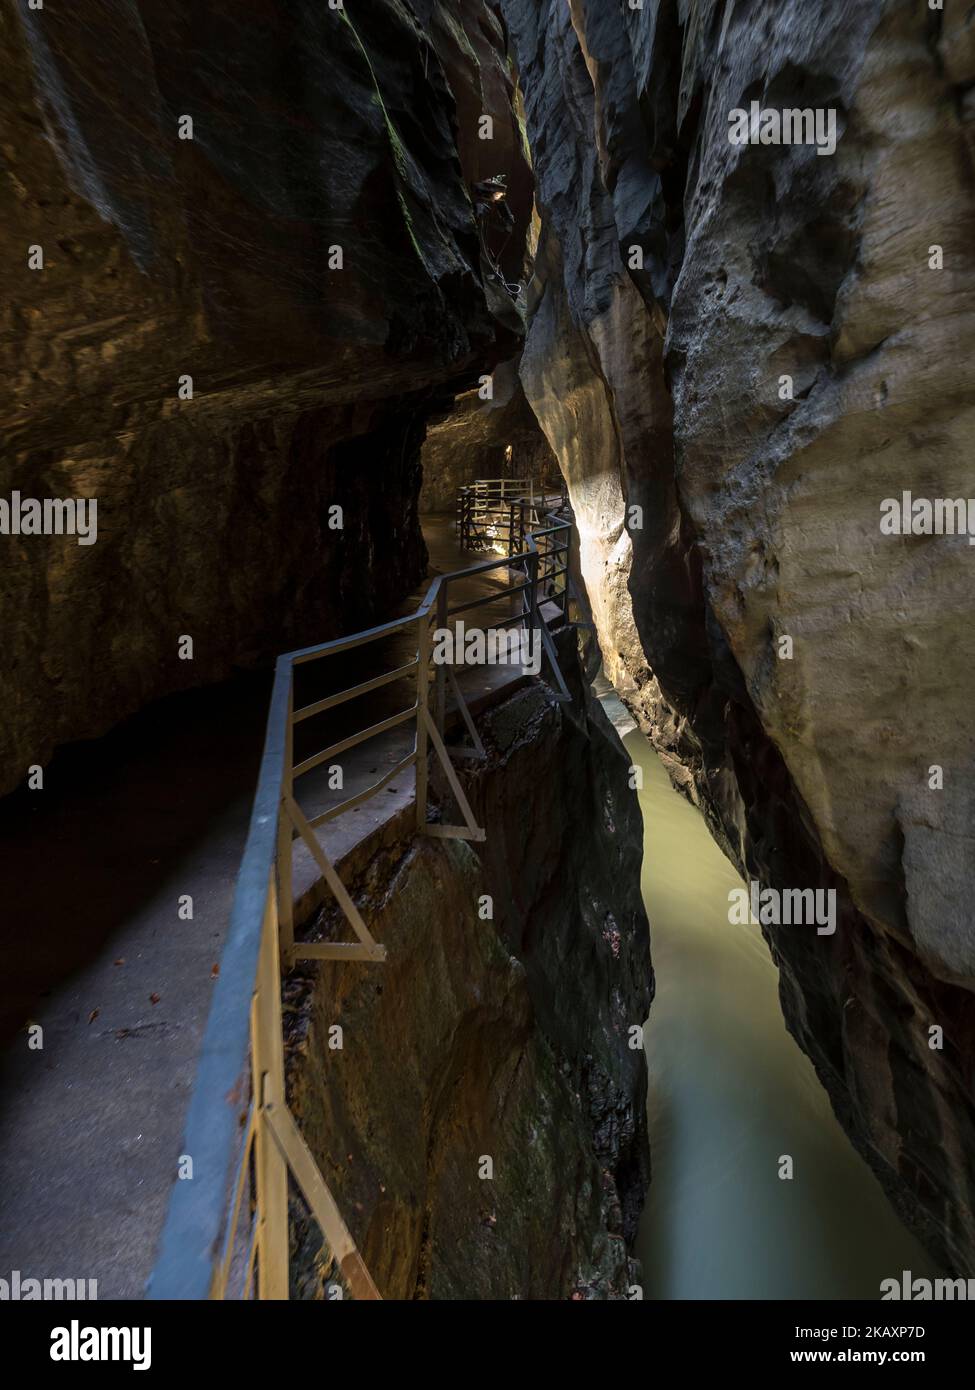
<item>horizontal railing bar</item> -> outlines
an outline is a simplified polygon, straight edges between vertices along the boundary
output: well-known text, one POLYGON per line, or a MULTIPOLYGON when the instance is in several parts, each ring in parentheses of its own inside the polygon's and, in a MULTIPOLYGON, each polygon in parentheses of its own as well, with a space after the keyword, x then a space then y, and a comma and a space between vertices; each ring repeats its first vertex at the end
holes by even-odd
POLYGON ((469 600, 447 609, 447 616, 449 617, 514 596, 530 587, 530 582, 507 587, 495 593, 473 600, 469 600))
POLYGON ((523 504, 526 509, 535 505, 527 496, 516 500, 507 499, 495 502, 490 499, 475 501, 471 504, 470 511, 474 516, 489 512, 508 518, 513 511, 517 514, 523 504))
POLYGON ((373 737, 397 726, 416 716, 419 705, 415 704, 409 708, 335 744, 312 756, 293 768, 293 777, 298 778, 328 759, 348 750, 373 737))
POLYGON ((486 837, 485 831, 481 829, 470 830, 461 826, 450 826, 434 823, 428 823, 424 829, 424 833, 434 838, 453 839, 463 839, 476 842, 483 842, 486 837))
POLYGON ((492 626, 496 629, 500 629, 525 620, 527 613, 524 608, 516 613, 508 617, 493 623, 492 626))
POLYGON ((416 749, 398 763, 374 784, 338 805, 327 810, 308 822, 312 829, 361 804, 380 791, 399 774, 415 764, 417 757, 416 749))
POLYGON ((356 697, 368 693, 405 676, 419 666, 419 657, 391 672, 390 672, 301 708, 293 713, 292 720, 295 724, 356 697))
POLYGON ((476 576, 497 569, 510 567, 517 561, 522 561, 528 559, 528 552, 523 552, 518 554, 485 561, 461 570, 451 572, 439 577, 440 584, 448 583, 454 580, 476 576))
POLYGON ((326 643, 288 653, 286 659, 295 665, 302 664, 323 656, 352 649, 403 630, 419 619, 420 610, 405 617, 388 622, 350 637, 335 639, 326 643))
POLYGON ((295 942, 294 955, 296 960, 360 960, 374 962, 384 962, 388 956, 386 947, 378 944, 371 947, 363 943, 311 943, 295 942))
MULTIPOLYGON (((523 609, 509 617, 492 624, 492 630, 497 631, 526 621, 529 616, 528 611, 523 609)), ((468 669, 474 669, 479 666, 484 666, 492 664, 487 662, 468 664, 462 659, 444 663, 448 669, 455 670, 459 668, 468 669)), ((549 601, 546 597, 542 596, 543 603, 549 601)))
POLYGON ((534 495, 538 497, 545 495, 561 497, 562 493, 559 486, 549 481, 528 477, 523 478, 505 479, 497 478, 478 480, 458 489, 459 494, 468 495, 488 491, 499 491, 502 487, 509 491, 517 489, 534 489, 534 495))

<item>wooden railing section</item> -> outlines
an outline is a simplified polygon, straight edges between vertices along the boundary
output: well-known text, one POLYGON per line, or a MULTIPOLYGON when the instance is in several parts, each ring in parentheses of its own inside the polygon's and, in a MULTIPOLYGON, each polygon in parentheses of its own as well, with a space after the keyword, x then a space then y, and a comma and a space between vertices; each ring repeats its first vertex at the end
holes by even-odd
POLYGON ((431 624, 445 627, 467 613, 510 596, 519 601, 505 625, 520 623, 539 635, 559 699, 570 700, 549 626, 567 619, 571 521, 565 514, 540 518, 535 496, 506 495, 507 554, 435 579, 416 612, 363 632, 281 656, 277 662, 260 773, 226 941, 187 1117, 181 1158, 192 1158, 193 1177, 176 1181, 147 1296, 158 1299, 238 1298, 285 1299, 289 1297, 289 1172, 318 1223, 348 1291, 358 1300, 380 1297, 340 1211, 287 1105, 280 979, 297 961, 324 960, 377 963, 386 959, 386 947, 376 941, 316 832, 320 825, 376 796, 396 777, 415 768, 415 831, 426 836, 484 840, 446 746, 450 699, 473 742, 455 753, 482 758, 485 752, 453 666, 431 662, 431 624), (297 786, 307 773, 358 745, 402 725, 413 726, 413 749, 372 785, 311 818, 300 805, 297 786), (295 670, 405 633, 416 636, 412 659, 344 690, 295 709, 295 670), (405 708, 294 763, 295 728, 357 698, 402 680, 413 681, 412 699, 405 708), (294 842, 303 842, 352 930, 353 941, 306 942, 296 938, 292 876, 294 842), (429 754, 434 754, 460 812, 460 824, 430 818, 429 754), (464 581, 496 571, 507 577, 486 596, 451 603, 451 591, 464 581), (532 531, 532 518, 549 523, 532 531))

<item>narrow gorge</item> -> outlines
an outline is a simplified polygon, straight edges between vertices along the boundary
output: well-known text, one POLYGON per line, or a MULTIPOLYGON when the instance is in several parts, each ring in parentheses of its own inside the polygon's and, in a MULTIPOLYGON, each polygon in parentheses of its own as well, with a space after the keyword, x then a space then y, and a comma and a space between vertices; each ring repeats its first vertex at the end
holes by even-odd
POLYGON ((971 567, 975 560, 973 417, 975 10, 952 0, 92 0, 0 0, 2 328, 0 838, 4 890, 0 1289, 87 1279, 104 1299, 617 1301, 882 1298, 887 1277, 975 1283, 975 981, 971 567))
POLYGON ((505 7, 523 87, 543 221, 522 382, 567 479, 580 534, 582 563, 608 670, 680 786, 744 877, 768 887, 834 888, 840 908, 833 937, 767 928, 789 1029, 813 1060, 843 1125, 909 1224, 948 1267, 967 1276, 973 1257, 973 936, 969 913, 974 869, 970 679, 975 660, 968 610, 971 553, 963 537, 893 538, 879 527, 883 500, 909 491, 931 498, 967 497, 972 485, 973 397, 969 344, 975 275, 970 91, 975 83, 975 25, 967 7, 883 3, 681 3, 537 5, 511 0, 505 7), (832 158, 813 146, 729 142, 729 111, 759 107, 833 109, 842 135, 832 158), (931 1028, 943 1030, 944 1048, 931 1048, 931 1028))

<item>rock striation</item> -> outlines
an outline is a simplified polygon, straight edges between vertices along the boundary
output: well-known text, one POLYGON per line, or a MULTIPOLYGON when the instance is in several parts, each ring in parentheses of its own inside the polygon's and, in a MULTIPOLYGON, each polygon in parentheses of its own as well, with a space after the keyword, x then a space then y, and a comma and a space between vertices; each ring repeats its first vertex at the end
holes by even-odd
POLYGON ((946 0, 943 9, 893 0, 647 0, 638 5, 591 0, 503 0, 525 103, 542 226, 521 380, 567 479, 580 530, 581 560, 608 669, 681 786, 745 876, 771 887, 835 888, 841 916, 836 934, 767 925, 788 1025, 812 1059, 851 1138, 875 1169, 899 1210, 945 1265, 965 1275, 975 1265, 974 940, 970 907, 975 886, 975 726, 970 716, 975 634, 968 619, 975 554, 965 534, 885 534, 880 523, 885 498, 966 499, 973 492, 975 256, 972 249, 975 32, 969 5, 946 0), (805 109, 835 122, 835 152, 811 143, 733 143, 731 114, 805 109))

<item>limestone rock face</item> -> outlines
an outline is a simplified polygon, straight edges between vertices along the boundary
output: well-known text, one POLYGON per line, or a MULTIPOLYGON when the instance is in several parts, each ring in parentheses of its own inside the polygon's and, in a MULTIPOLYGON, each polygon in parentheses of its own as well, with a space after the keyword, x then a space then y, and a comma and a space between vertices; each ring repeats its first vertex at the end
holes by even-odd
POLYGON ((832 938, 798 927, 766 928, 780 971, 786 1021, 814 1060, 842 1120, 904 1214, 945 1263, 966 1273, 975 1259, 973 1090, 975 825, 973 821, 975 632, 969 619, 975 552, 965 535, 885 535, 879 523, 885 498, 966 499, 975 493, 975 429, 972 39, 970 6, 947 0, 943 12, 896 0, 643 0, 642 9, 595 0, 503 0, 524 93, 543 226, 522 375, 527 394, 566 474, 580 527, 582 561, 608 668, 682 786, 743 872, 767 886, 836 888, 841 920, 832 938), (833 113, 837 145, 731 143, 731 111, 763 109, 833 113), (934 1027, 944 1028, 944 1050, 929 1045, 934 1027))
POLYGON ((507 172, 515 221, 507 250, 509 274, 523 261, 532 190, 500 22, 485 0, 388 0, 336 10, 316 0, 269 7, 251 0, 84 0, 32 10, 19 0, 0 0, 0 38, 5 56, 0 214, 0 368, 3 374, 0 498, 97 498, 97 542, 81 547, 72 536, 0 535, 0 607, 6 647, 1 695, 0 791, 65 740, 96 735, 152 697, 211 679, 295 644, 326 639, 354 618, 377 613, 417 580, 425 560, 415 509, 424 421, 431 399, 464 389, 520 344, 521 324, 510 298, 486 273, 470 183, 491 173, 507 172), (494 141, 478 139, 482 113, 494 121, 494 141), (193 637, 193 661, 178 658, 183 636, 193 637))
MULTIPOLYGON (((586 694, 576 673, 574 707, 562 707, 538 684, 508 698, 480 722, 490 758, 465 780, 486 839, 483 845, 411 837, 378 852, 360 871, 355 894, 388 958, 376 969, 328 964, 285 983, 290 1022, 289 1102, 385 1298, 451 1299, 626 1298, 640 1271, 628 1256, 648 1179, 645 1057, 628 1032, 645 1021, 652 995, 648 928, 639 889, 643 831, 638 803, 628 784, 628 757, 598 704, 586 694), (342 1027, 342 1049, 328 1047, 329 1027, 342 1027)), ((320 1242, 300 1216, 296 1226, 297 1296, 321 1297, 320 1242)), ((328 916, 318 932, 348 931, 328 916)))

